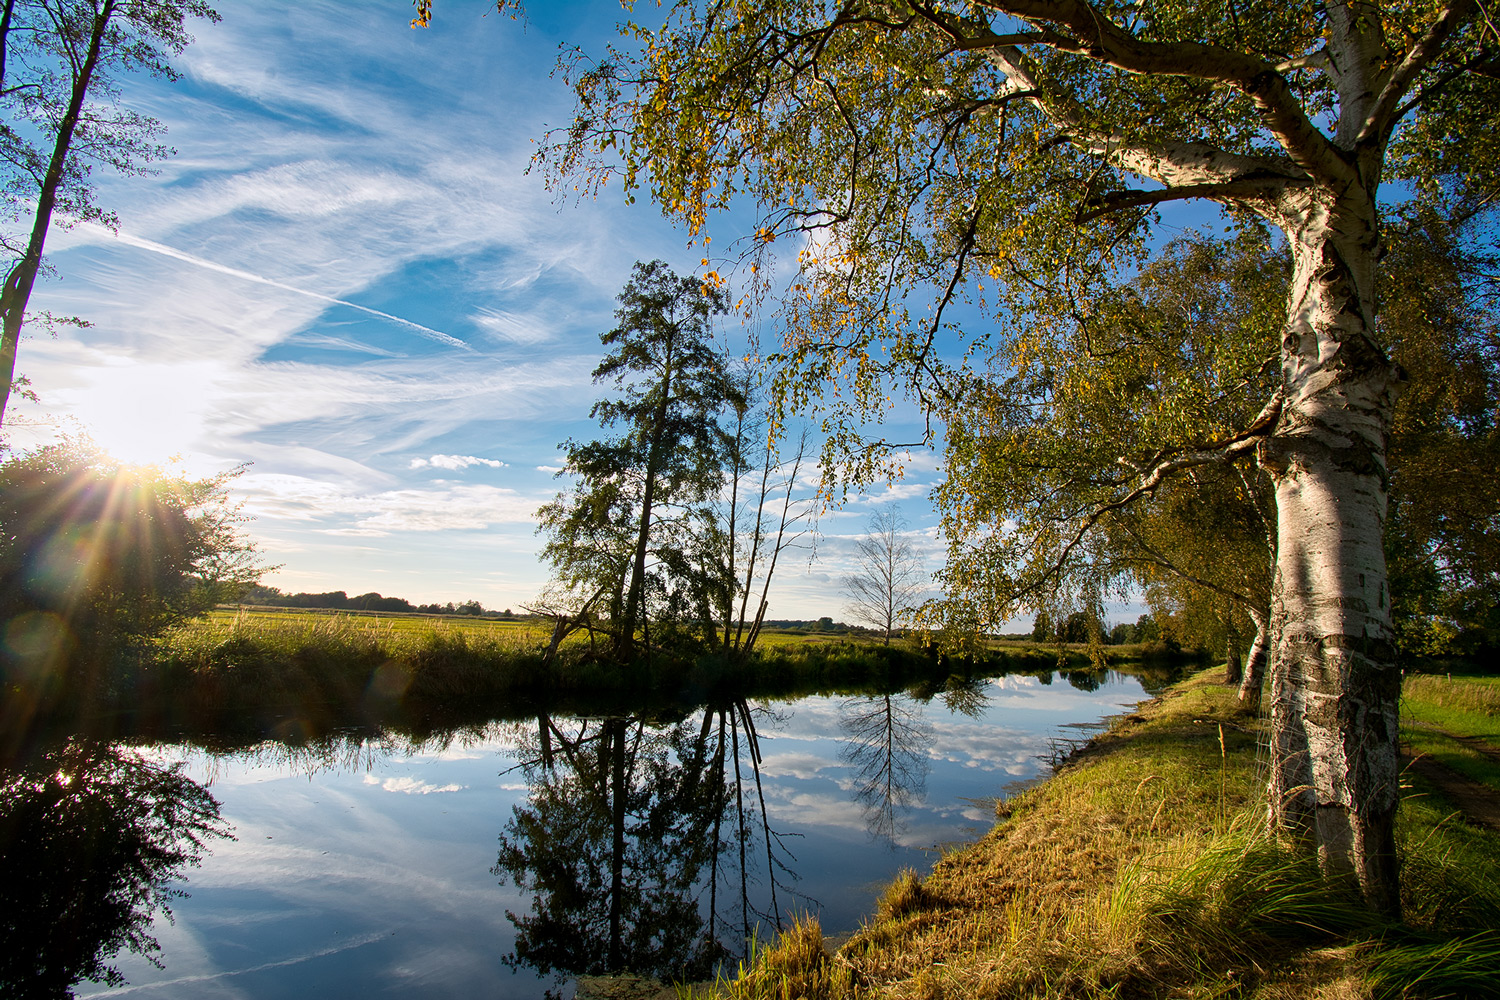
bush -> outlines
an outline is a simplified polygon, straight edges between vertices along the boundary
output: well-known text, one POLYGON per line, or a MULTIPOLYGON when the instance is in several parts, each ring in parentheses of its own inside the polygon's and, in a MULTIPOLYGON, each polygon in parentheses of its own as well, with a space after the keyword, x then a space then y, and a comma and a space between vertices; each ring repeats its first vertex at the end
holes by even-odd
POLYGON ((231 596, 261 573, 253 547, 238 535, 243 517, 227 497, 228 485, 242 469, 196 481, 155 468, 123 466, 86 441, 69 441, 10 457, 0 465, 0 649, 9 682, 55 684, 59 676, 74 681, 81 668, 103 667, 127 650, 231 596))

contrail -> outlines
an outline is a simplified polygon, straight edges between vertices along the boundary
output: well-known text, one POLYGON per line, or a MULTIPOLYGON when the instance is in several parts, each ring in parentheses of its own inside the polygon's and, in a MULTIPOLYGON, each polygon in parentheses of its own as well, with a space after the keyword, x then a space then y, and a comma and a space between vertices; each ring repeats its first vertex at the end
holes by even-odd
POLYGON ((184 976, 168 980, 114 988, 98 993, 84 995, 85 1000, 91 997, 113 997, 129 993, 182 985, 210 982, 216 980, 295 965, 304 962, 330 956, 345 951, 361 947, 389 937, 384 932, 366 934, 343 943, 316 950, 306 954, 282 960, 269 962, 246 968, 184 976))
POLYGON ((120 232, 110 234, 120 242, 216 272, 333 304, 351 308, 413 330, 425 337, 446 345, 472 352, 472 348, 463 341, 450 335, 385 312, 334 297, 296 287, 246 271, 230 267, 186 253, 169 246, 120 232))

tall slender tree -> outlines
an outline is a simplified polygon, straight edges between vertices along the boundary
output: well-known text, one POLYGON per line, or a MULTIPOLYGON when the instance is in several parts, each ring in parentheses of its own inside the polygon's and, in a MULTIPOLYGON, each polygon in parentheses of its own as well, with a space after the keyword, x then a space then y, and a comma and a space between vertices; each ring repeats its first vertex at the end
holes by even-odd
POLYGON ((661 261, 637 264, 619 297, 618 326, 600 337, 609 351, 594 373, 595 382, 612 382, 620 394, 596 403, 589 413, 606 429, 619 428, 614 436, 587 442, 566 441, 563 475, 576 477, 576 483, 539 511, 540 529, 549 536, 543 555, 553 565, 559 585, 607 616, 612 655, 621 663, 650 645, 653 600, 679 617, 721 607, 718 595, 731 586, 726 569, 697 551, 703 526, 718 527, 711 503, 723 485, 733 440, 720 422, 725 411, 744 406, 743 392, 727 374, 724 353, 714 344, 713 318, 727 309, 723 291, 695 277, 680 278, 661 261))
POLYGON ((163 130, 159 121, 119 106, 119 78, 137 72, 172 79, 177 75, 169 60, 192 40, 186 26, 191 18, 219 19, 217 13, 203 0, 7 0, 0 15, 0 104, 6 117, 0 127, 0 183, 7 198, 3 212, 21 231, 3 233, 3 248, 11 257, 0 292, 0 420, 2 424, 15 377, 17 349, 32 291, 42 269, 46 238, 55 218, 71 224, 85 220, 115 226, 115 217, 95 202, 89 175, 100 164, 126 174, 143 172, 150 162, 170 152, 157 142, 163 130))

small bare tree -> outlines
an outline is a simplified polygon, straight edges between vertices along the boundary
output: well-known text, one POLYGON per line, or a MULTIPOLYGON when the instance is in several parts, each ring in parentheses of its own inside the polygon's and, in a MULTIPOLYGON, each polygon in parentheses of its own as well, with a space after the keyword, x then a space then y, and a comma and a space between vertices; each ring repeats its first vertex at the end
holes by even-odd
POLYGON ((916 607, 926 589, 927 575, 923 570, 920 557, 903 534, 907 525, 895 506, 891 505, 871 515, 868 534, 855 544, 859 559, 858 572, 844 579, 844 593, 850 599, 845 611, 855 622, 872 626, 884 633, 884 642, 887 646, 901 619, 916 607))

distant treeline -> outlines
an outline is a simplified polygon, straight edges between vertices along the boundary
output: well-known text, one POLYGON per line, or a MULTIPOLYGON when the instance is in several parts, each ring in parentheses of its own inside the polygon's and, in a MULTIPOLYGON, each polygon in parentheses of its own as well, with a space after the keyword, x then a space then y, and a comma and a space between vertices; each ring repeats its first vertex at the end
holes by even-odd
POLYGON ((350 597, 345 591, 288 594, 273 586, 255 585, 245 590, 240 603, 275 607, 332 609, 339 610, 446 614, 495 617, 504 619, 519 617, 510 610, 496 611, 485 609, 479 601, 473 600, 457 603, 415 605, 404 598, 383 596, 376 591, 350 597))

